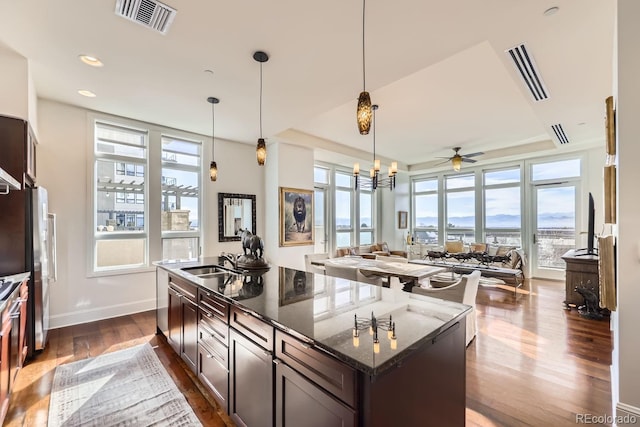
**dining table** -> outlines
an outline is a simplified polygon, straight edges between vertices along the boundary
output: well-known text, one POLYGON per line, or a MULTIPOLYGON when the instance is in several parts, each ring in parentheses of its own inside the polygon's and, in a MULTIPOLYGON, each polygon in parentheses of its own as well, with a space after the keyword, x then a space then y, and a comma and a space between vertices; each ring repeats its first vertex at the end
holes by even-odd
POLYGON ((428 265, 411 264, 406 262, 383 261, 355 256, 346 256, 312 261, 312 264, 319 266, 325 266, 329 264, 340 266, 350 267, 361 270, 359 271, 366 275, 375 275, 387 278, 388 281, 392 277, 397 277, 403 286, 403 290, 411 292, 411 288, 424 278, 447 271, 445 267, 432 266, 428 265))

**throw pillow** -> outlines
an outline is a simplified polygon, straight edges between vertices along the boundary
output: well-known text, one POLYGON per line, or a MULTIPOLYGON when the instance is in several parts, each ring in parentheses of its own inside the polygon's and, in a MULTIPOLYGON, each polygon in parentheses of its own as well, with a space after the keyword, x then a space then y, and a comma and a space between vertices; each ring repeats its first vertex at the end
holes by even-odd
POLYGON ((389 253, 389 248, 387 243, 386 242, 384 242, 380 244, 379 243, 380 249, 378 249, 384 252, 389 253))
POLYGON ((357 247, 350 247, 349 250, 349 254, 352 255, 359 255, 359 248, 357 247))
POLYGON ((382 250, 380 245, 378 244, 372 244, 371 247, 371 252, 380 251, 382 250))
POLYGON ((446 242, 445 245, 445 250, 449 253, 458 253, 463 252, 464 245, 463 241, 452 241, 450 242, 446 242))
POLYGON ((486 252, 487 249, 487 245, 483 243, 471 243, 470 246, 470 252, 479 252, 481 253, 486 252))
POLYGON ((516 249, 514 246, 498 246, 496 253, 496 256, 505 256, 510 251, 516 249))
POLYGON ((487 254, 491 256, 495 256, 497 253, 498 246, 497 246, 494 244, 488 244, 487 253, 487 254))

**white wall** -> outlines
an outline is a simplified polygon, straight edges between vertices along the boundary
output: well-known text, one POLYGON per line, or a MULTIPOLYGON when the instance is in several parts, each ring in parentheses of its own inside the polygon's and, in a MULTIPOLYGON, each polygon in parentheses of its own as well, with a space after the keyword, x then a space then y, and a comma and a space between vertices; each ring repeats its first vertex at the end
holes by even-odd
POLYGON ((613 360, 613 395, 619 416, 629 412, 640 417, 640 340, 637 327, 640 323, 640 311, 637 306, 640 301, 640 205, 638 186, 640 179, 640 169, 637 164, 640 157, 640 145, 637 140, 640 133, 640 83, 638 79, 640 72, 640 55, 638 55, 638 42, 640 34, 637 23, 640 18, 640 3, 636 0, 618 0, 617 23, 617 81, 613 83, 617 90, 616 98, 617 140, 617 154, 618 174, 617 181, 618 223, 617 256, 618 269, 617 274, 618 310, 614 325, 614 343, 616 347, 613 360))
MULTIPOLYGON (((29 114, 30 88, 33 87, 29 80, 30 75, 27 59, 16 53, 0 43, 0 67, 2 77, 0 80, 0 115, 18 118, 25 120, 30 120, 29 114)), ((32 128, 36 128, 35 118, 31 118, 34 123, 32 123, 32 128)))
POLYGON ((314 245, 279 247, 279 187, 285 187, 309 190, 313 190, 314 186, 313 175, 314 157, 312 149, 283 143, 274 143, 267 146, 267 159, 265 165, 265 219, 268 226, 263 237, 265 241, 265 257, 273 264, 301 270, 305 270, 304 259, 304 254, 314 252, 314 245))
MULTIPOLYGON (((90 181, 88 167, 94 149, 87 117, 90 111, 46 100, 39 100, 40 133, 41 143, 38 147, 38 183, 49 190, 49 209, 57 214, 58 228, 58 281, 51 286, 51 327, 54 328, 137 312, 155 308, 155 270, 151 267, 148 272, 98 277, 87 277, 86 261, 92 249, 88 237, 91 221, 87 207, 91 203, 88 197, 90 181)), ((241 252, 240 242, 218 243, 217 202, 217 192, 257 194, 257 231, 264 230, 262 199, 262 172, 255 164, 254 150, 249 145, 216 140, 216 158, 219 168, 218 182, 210 182, 206 173, 204 178, 203 243, 205 255, 218 254, 221 250, 241 252)), ((203 162, 207 166, 210 160, 210 143, 203 162)), ((158 241, 158 236, 150 236, 150 240, 158 241)))
POLYGON ((411 227, 410 208, 410 179, 409 175, 403 172, 399 172, 396 176, 396 187, 392 192, 387 189, 381 189, 377 190, 377 195, 379 226, 380 233, 376 240, 379 242, 387 242, 389 246, 390 250, 406 250, 406 236, 411 227), (398 211, 406 211, 409 215, 407 221, 408 229, 398 229, 398 211))

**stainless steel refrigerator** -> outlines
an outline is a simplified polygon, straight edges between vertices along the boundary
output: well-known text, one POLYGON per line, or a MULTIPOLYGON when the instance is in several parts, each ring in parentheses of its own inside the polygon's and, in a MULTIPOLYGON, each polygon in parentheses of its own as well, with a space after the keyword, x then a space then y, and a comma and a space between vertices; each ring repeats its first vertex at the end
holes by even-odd
POLYGON ((49 327, 49 318, 50 284, 57 279, 56 252, 56 219, 55 214, 50 213, 48 207, 48 194, 46 189, 42 187, 31 188, 32 235, 33 243, 33 260, 30 291, 33 298, 32 311, 33 315, 31 319, 32 345, 34 350, 43 350, 46 344, 49 327))

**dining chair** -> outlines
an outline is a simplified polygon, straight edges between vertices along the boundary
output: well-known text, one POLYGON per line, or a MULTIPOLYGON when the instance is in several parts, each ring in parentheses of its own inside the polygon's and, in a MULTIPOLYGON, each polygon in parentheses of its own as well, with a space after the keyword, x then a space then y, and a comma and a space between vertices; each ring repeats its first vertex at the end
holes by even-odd
POLYGON ((460 280, 448 286, 439 288, 425 288, 418 286, 412 287, 412 293, 443 299, 468 305, 472 307, 472 311, 467 315, 466 324, 466 345, 469 345, 476 335, 477 330, 476 321, 476 298, 481 272, 477 270, 469 274, 462 275, 460 280))
POLYGON ((327 263, 325 266, 325 274, 328 276, 343 278, 354 281, 357 281, 357 272, 358 272, 357 268, 349 266, 335 265, 336 264, 327 263))
POLYGON ((312 261, 327 259, 329 259, 329 253, 315 253, 311 254, 304 254, 305 264, 305 268, 307 272, 325 274, 325 270, 324 267, 315 265, 312 264, 312 261))

